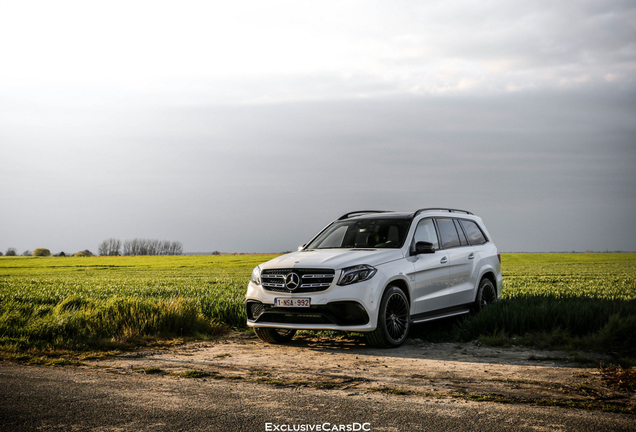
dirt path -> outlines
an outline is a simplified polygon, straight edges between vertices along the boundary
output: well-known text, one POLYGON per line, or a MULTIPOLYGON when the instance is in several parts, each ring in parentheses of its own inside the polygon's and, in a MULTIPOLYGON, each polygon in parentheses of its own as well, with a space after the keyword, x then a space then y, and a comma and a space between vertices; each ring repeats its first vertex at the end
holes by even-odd
POLYGON ((465 344, 446 343, 428 344, 413 340, 398 349, 385 350, 370 348, 354 339, 298 336, 289 345, 268 345, 246 333, 233 333, 217 341, 192 343, 168 349, 150 350, 124 354, 106 359, 85 361, 89 365, 124 374, 140 373, 177 374, 187 371, 200 371, 216 379, 242 380, 268 385, 301 388, 328 389, 352 395, 382 393, 411 398, 456 399, 576 407, 600 410, 635 411, 636 396, 605 384, 598 368, 584 367, 565 361, 571 355, 561 352, 540 352, 522 348, 498 349, 471 343, 465 344))
POLYGON ((633 415, 525 404, 507 404, 480 402, 463 399, 446 399, 388 394, 376 392, 351 395, 350 390, 271 385, 245 380, 215 379, 190 379, 177 376, 126 372, 116 373, 117 369, 33 366, 0 362, 0 431, 14 432, 47 431, 151 431, 164 432, 217 431, 222 432, 303 431, 368 431, 381 432, 439 431, 466 432, 480 431, 549 432, 573 432, 584 431, 607 432, 633 432, 635 423, 633 415))

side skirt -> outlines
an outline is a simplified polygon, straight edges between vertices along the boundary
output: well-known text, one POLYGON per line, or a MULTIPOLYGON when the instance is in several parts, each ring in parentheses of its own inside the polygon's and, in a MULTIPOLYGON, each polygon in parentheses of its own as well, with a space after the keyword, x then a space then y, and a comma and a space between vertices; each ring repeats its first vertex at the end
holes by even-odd
POLYGON ((411 316, 411 323, 414 324, 455 316, 470 313, 473 303, 469 303, 465 304, 443 309, 438 310, 430 312, 422 313, 411 316))

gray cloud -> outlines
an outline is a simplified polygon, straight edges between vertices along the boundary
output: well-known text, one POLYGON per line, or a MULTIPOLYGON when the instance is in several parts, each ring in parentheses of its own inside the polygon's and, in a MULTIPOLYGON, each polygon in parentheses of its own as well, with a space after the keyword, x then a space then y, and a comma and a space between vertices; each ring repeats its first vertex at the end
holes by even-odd
MULTIPOLYGON (((3 235, 7 242, 31 248, 42 246, 77 249, 90 248, 106 237, 157 237, 181 240, 189 251, 278 251, 292 249, 337 215, 358 208, 382 208, 404 210, 433 205, 469 208, 484 217, 502 251, 634 249, 635 237, 628 212, 636 202, 636 183, 631 172, 636 161, 634 147, 636 132, 631 120, 634 111, 633 94, 577 93, 441 98, 401 98, 278 104, 273 105, 151 108, 116 115, 86 136, 82 133, 58 135, 54 145, 4 147, 2 200, 11 210, 0 216, 2 227, 23 227, 3 235)), ((88 117, 102 115, 100 109, 88 117)))
POLYGON ((0 248, 69 250, 93 249, 105 238, 149 237, 183 241, 186 251, 280 251, 294 248, 339 214, 361 208, 413 209, 433 205, 467 208, 483 216, 501 250, 636 250, 636 235, 630 215, 636 203, 635 152, 636 7, 628 1, 446 3, 442 2, 335 2, 304 4, 274 1, 245 8, 207 8, 206 3, 168 10, 149 2, 153 20, 141 20, 149 8, 141 6, 121 15, 118 2, 103 11, 105 18, 78 19, 92 8, 63 3, 31 15, 20 4, 4 5, 0 30, 0 142, 0 248), (114 27, 119 31, 107 37, 104 29, 114 27))

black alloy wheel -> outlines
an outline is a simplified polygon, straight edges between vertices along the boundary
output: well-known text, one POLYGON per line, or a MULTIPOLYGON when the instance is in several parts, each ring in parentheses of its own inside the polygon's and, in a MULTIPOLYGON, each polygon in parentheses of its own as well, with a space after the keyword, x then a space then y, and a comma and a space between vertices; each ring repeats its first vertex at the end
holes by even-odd
POLYGON ((378 325, 376 330, 367 334, 367 341, 372 345, 378 347, 398 347, 406 340, 410 327, 410 321, 409 304, 408 299, 403 291, 399 288, 395 286, 389 286, 382 298, 378 319, 378 325))
POLYGON ((495 287, 490 279, 484 278, 481 282, 479 288, 474 307, 475 312, 479 312, 497 301, 497 295, 495 287))

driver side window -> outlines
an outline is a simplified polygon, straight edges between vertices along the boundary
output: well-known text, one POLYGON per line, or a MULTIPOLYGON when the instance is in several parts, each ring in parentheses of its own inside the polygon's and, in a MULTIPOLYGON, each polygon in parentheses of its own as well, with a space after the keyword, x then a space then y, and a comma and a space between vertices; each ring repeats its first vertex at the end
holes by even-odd
POLYGON ((420 221, 417 226, 414 236, 414 244, 422 241, 432 243, 435 250, 439 249, 439 244, 435 227, 434 223, 432 219, 428 218, 420 221))

